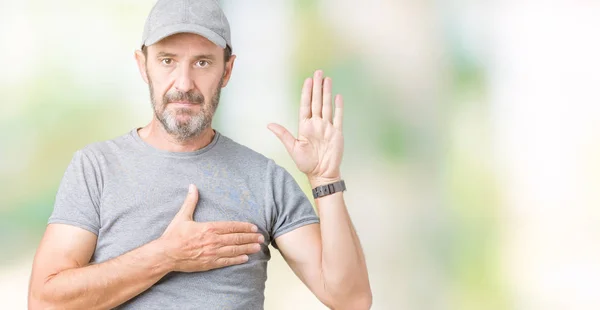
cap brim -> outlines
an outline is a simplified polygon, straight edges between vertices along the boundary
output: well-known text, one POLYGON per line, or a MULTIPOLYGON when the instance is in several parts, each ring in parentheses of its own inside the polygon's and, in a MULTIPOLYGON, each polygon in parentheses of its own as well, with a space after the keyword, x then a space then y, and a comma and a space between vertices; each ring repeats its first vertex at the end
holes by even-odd
POLYGON ((222 48, 226 48, 227 43, 223 38, 211 30, 207 28, 198 25, 190 24, 176 24, 172 25, 168 25, 157 29, 147 38, 142 42, 142 46, 149 46, 156 43, 161 40, 169 36, 180 33, 191 33, 199 35, 204 37, 212 42, 218 46, 222 48))

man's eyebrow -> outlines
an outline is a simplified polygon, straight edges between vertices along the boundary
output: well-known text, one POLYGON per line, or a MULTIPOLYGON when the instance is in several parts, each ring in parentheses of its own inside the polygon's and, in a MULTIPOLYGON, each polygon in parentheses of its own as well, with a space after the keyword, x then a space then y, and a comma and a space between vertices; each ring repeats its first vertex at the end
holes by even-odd
POLYGON ((163 52, 159 52, 157 55, 157 57, 175 57, 176 55, 172 53, 163 52))
POLYGON ((201 55, 197 55, 193 56, 193 59, 203 59, 214 60, 217 58, 212 54, 199 54, 201 55))
MULTIPOLYGON (((215 60, 216 58, 214 55, 210 54, 199 54, 201 55, 197 55, 193 56, 193 59, 204 59, 215 60)), ((165 52, 158 52, 157 55, 157 57, 170 57, 172 58, 177 56, 176 54, 165 52)))

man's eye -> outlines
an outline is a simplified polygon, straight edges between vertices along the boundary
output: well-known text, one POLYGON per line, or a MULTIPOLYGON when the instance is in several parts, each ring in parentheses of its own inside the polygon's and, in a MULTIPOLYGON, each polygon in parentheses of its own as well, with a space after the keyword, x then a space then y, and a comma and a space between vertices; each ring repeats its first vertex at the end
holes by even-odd
POLYGON ((172 63, 172 59, 168 58, 165 58, 161 60, 161 64, 162 63, 166 65, 170 65, 172 63))
POLYGON ((209 65, 210 64, 206 61, 202 60, 201 61, 197 61, 196 64, 199 67, 203 68, 209 65))

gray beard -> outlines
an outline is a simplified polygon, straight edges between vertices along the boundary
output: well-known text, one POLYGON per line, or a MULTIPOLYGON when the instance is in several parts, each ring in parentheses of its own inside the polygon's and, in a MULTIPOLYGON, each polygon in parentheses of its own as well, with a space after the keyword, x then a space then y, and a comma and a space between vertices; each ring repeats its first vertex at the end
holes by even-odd
POLYGON ((167 103, 178 100, 184 100, 192 102, 196 104, 205 105, 205 97, 200 93, 193 93, 171 92, 166 94, 162 99, 161 105, 158 105, 154 96, 154 90, 151 81, 149 77, 149 84, 152 107, 155 115, 162 125, 166 132, 178 141, 186 141, 197 136, 211 125, 214 114, 218 106, 220 99, 221 88, 224 80, 222 78, 217 88, 211 99, 210 105, 207 112, 201 111, 197 114, 193 114, 192 109, 180 108, 175 111, 166 109, 167 103), (179 116, 187 116, 187 120, 181 120, 179 116))

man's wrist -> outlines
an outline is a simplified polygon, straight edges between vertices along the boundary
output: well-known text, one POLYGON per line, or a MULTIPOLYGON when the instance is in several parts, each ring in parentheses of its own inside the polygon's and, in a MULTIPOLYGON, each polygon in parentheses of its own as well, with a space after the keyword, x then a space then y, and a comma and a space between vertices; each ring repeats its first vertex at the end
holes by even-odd
POLYGON ((337 182, 342 180, 341 176, 337 176, 339 177, 309 177, 309 182, 311 186, 311 188, 316 188, 316 187, 325 185, 337 182))
POLYGON ((166 274, 172 271, 175 271, 176 264, 170 255, 167 254, 167 249, 166 245, 161 238, 159 238, 147 244, 153 256, 158 257, 158 262, 155 266, 155 269, 160 273, 164 273, 166 274))
POLYGON ((312 193, 314 198, 316 199, 332 195, 337 193, 341 193, 346 190, 346 188, 344 180, 343 180, 332 183, 331 183, 313 188, 312 193))

